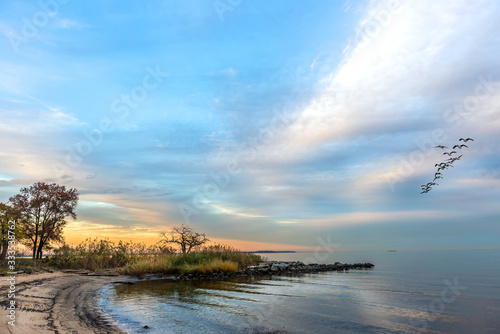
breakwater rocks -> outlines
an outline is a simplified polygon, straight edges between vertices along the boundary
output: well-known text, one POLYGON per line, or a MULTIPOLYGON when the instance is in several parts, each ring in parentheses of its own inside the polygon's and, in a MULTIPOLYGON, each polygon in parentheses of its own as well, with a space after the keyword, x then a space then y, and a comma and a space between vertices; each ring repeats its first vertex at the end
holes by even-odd
POLYGON ((262 273, 266 274, 281 273, 310 273, 330 271, 336 271, 343 272, 352 269, 360 270, 363 269, 370 269, 374 267, 374 265, 370 263, 366 263, 344 264, 337 262, 334 264, 309 264, 307 265, 301 262, 273 262, 269 263, 265 263, 258 266, 247 267, 246 272, 253 273, 262 273))
POLYGON ((344 272, 351 270, 364 270, 373 268, 375 266, 370 263, 366 263, 344 264, 337 262, 334 264, 305 264, 302 262, 267 262, 256 266, 251 266, 245 269, 230 273, 193 274, 175 276, 175 279, 186 280, 220 279, 235 277, 250 277, 257 276, 280 275, 289 275, 305 273, 314 273, 331 271, 344 272))

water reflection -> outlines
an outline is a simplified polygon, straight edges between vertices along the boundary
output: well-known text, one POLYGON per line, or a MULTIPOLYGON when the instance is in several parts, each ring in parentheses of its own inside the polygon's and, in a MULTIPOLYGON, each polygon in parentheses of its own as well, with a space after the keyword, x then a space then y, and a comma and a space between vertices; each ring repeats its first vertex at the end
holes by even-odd
MULTIPOLYGON (((500 307, 499 287, 500 267, 493 268, 492 263, 476 261, 478 256, 473 253, 459 253, 461 260, 468 259, 468 263, 480 263, 475 270, 469 270, 456 261, 457 265, 443 270, 441 261, 429 262, 432 258, 426 252, 420 256, 399 252, 378 255, 376 269, 369 271, 353 271, 346 273, 303 274, 295 276, 281 276, 203 281, 181 281, 161 280, 139 281, 132 285, 116 285, 108 287, 104 293, 104 307, 119 322, 124 324, 134 333, 276 333, 285 331, 289 333, 456 333, 486 332, 499 333, 500 323, 496 320, 500 307), (429 312, 429 306, 440 294, 443 288, 443 278, 459 277, 460 283, 469 287, 441 312, 429 312), (153 327, 147 330, 141 329, 145 325, 153 327), (422 264, 417 269, 415 263, 422 264), (485 268, 490 269, 487 276, 485 268)), ((451 253, 448 263, 455 263, 451 253)))
POLYGON ((275 310, 277 304, 285 297, 294 297, 278 292, 288 284, 281 284, 279 280, 272 280, 271 277, 251 278, 246 277, 221 280, 189 281, 157 280, 138 281, 131 285, 127 284, 118 284, 107 290, 106 297, 113 306, 110 312, 119 322, 124 323, 135 332, 142 332, 141 327, 145 324, 152 327, 147 333, 196 333, 200 332, 215 333, 286 333, 285 329, 276 327, 272 320, 267 319, 275 310), (153 325, 146 323, 147 315, 139 316, 144 321, 137 321, 137 310, 148 310, 144 313, 154 314, 153 325))

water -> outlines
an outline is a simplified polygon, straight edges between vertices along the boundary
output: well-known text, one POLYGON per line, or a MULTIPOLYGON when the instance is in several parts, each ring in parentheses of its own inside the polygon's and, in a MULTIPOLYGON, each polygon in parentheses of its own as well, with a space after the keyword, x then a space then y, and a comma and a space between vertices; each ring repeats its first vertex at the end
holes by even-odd
POLYGON ((296 261, 327 263, 341 262, 345 263, 370 262, 375 264, 375 269, 340 273, 336 272, 293 276, 276 276, 259 279, 244 278, 219 281, 182 281, 174 282, 165 280, 141 281, 134 285, 119 285, 106 287, 103 292, 102 306, 130 333, 268 333, 284 331, 288 333, 500 333, 500 250, 462 250, 458 251, 387 252, 301 253, 265 254, 269 260, 296 261), (142 329, 146 324, 152 329, 142 329))

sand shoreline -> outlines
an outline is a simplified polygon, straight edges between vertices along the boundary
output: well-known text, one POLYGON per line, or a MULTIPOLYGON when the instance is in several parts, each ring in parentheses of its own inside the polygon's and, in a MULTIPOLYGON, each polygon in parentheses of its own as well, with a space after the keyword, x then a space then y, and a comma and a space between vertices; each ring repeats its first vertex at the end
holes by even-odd
POLYGON ((128 276, 91 276, 56 272, 30 275, 16 275, 16 303, 15 326, 9 325, 8 310, 8 300, 7 296, 9 288, 8 276, 0 277, 0 333, 18 334, 33 333, 76 333, 80 334, 93 333, 124 333, 118 326, 97 304, 99 298, 98 293, 104 285, 112 282, 134 280, 128 276))
POLYGON ((219 279, 234 277, 280 275, 289 275, 330 271, 346 271, 350 269, 371 269, 375 265, 368 263, 344 264, 338 263, 329 265, 319 264, 306 265, 300 262, 282 263, 269 263, 249 267, 245 270, 227 274, 217 273, 202 275, 167 276, 163 275, 138 277, 123 275, 110 275, 113 271, 107 271, 101 276, 89 273, 61 272, 21 275, 16 275, 16 293, 15 327, 9 324, 8 296, 10 284, 8 280, 9 276, 0 277, 0 334, 49 333, 125 333, 98 304, 100 296, 98 294, 105 285, 116 282, 129 282, 144 279, 170 278, 175 280, 182 279, 190 280, 219 279))

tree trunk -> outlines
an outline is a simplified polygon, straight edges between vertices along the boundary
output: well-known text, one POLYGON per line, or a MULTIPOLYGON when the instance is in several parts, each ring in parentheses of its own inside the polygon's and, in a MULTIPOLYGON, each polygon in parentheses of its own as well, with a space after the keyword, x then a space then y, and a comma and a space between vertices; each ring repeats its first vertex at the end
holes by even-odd
POLYGON ((8 247, 8 242, 6 241, 4 241, 0 246, 1 249, 0 258, 1 261, 5 260, 8 247))
POLYGON ((43 248, 44 244, 42 240, 40 240, 39 246, 38 246, 36 258, 39 259, 41 259, 43 254, 43 248))
POLYGON ((38 228, 37 228, 34 241, 33 246, 33 259, 37 258, 36 257, 37 246, 38 240, 38 228))

